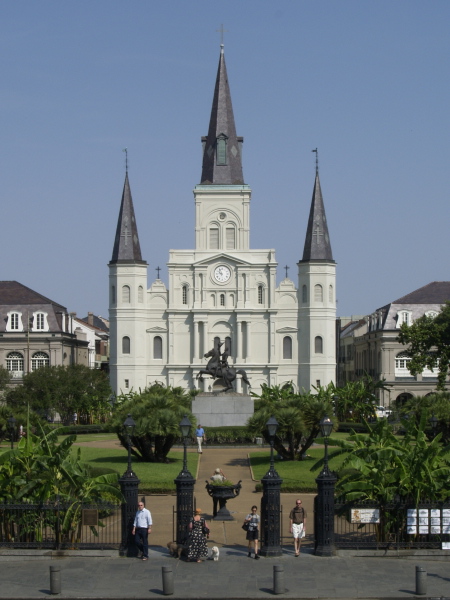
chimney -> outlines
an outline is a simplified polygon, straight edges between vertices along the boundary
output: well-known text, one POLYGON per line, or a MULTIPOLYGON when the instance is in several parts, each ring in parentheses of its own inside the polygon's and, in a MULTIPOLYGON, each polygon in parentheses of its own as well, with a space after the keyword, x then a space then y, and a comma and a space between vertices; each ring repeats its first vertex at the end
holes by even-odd
POLYGON ((88 312, 88 324, 93 326, 94 324, 94 316, 93 312, 88 312))

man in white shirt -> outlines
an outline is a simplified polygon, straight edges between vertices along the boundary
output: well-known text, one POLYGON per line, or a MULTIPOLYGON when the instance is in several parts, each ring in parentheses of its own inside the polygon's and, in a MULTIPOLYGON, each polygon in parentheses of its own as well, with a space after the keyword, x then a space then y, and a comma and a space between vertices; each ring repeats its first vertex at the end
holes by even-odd
POLYGON ((135 537, 135 542, 139 551, 138 557, 145 561, 148 560, 148 534, 150 534, 152 529, 152 519, 150 511, 144 507, 144 502, 139 502, 133 525, 132 533, 135 537))

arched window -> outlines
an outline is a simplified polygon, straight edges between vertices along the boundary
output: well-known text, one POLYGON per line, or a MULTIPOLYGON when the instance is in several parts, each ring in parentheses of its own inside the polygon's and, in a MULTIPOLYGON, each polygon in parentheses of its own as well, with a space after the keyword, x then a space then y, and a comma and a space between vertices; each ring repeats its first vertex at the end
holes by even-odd
POLYGON ((162 359, 162 338, 159 336, 155 336, 153 340, 153 358, 156 359, 162 359))
POLYGON ((314 300, 317 302, 323 302, 323 289, 321 285, 320 284, 316 284, 314 288, 314 300))
POLYGON ((139 303, 143 303, 144 295, 144 291, 143 286, 139 286, 138 289, 138 301, 139 303))
POLYGON ((116 302, 116 290, 115 286, 112 286, 111 291, 111 301, 114 305, 116 302))
POLYGON ((304 285, 302 287, 302 301, 303 303, 307 303, 307 287, 308 286, 304 285))
POLYGON ((285 336, 283 339, 283 359, 292 359, 292 338, 289 336, 285 336))
POLYGON ((231 357, 232 350, 231 339, 231 338, 232 337, 226 337, 225 340, 225 346, 224 344, 225 352, 226 350, 231 357))
POLYGON ((122 288, 122 302, 125 303, 130 303, 131 299, 131 291, 129 286, 128 285, 124 285, 122 288))
POLYGON ((33 354, 31 362, 31 370, 33 371, 37 369, 42 367, 49 366, 49 355, 44 352, 37 352, 33 354))
POLYGON ((128 336, 124 336, 122 339, 122 353, 125 354, 130 354, 130 339, 128 336))
POLYGON ((10 374, 12 378, 19 378, 23 377, 24 365, 24 359, 22 354, 18 352, 12 352, 7 355, 6 363, 6 367, 10 374))
POLYGON ((187 285, 183 285, 182 288, 182 303, 183 305, 187 305, 188 303, 188 287, 187 285))
POLYGON ((221 306, 225 306, 225 294, 220 294, 220 304, 221 306))
POLYGON ((406 352, 400 352, 395 359, 395 377, 413 377, 409 371, 408 366, 411 361, 411 359, 406 352))
POLYGON ((214 348, 218 350, 219 349, 220 337, 216 336, 215 338, 214 336, 214 348))
POLYGON ((264 290, 262 285, 258 285, 258 304, 262 305, 264 301, 264 290))
POLYGON ((212 307, 215 307, 216 305, 216 299, 215 294, 211 294, 210 299, 211 297, 211 303, 212 307))
POLYGON ((318 354, 323 354, 323 340, 321 336, 316 336, 315 339, 315 353, 318 354))
POLYGON ((331 285, 329 285, 329 302, 332 303, 333 301, 333 286, 331 285))

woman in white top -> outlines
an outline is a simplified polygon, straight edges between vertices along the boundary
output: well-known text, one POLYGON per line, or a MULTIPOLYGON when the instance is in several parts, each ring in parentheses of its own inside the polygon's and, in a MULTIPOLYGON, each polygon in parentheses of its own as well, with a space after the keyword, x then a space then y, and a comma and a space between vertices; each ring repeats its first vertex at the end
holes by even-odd
POLYGON ((252 541, 254 546, 255 559, 259 559, 260 557, 258 554, 258 547, 259 529, 260 517, 257 513, 257 506, 255 505, 251 507, 251 512, 247 515, 244 521, 248 523, 249 525, 246 536, 246 538, 248 541, 248 557, 252 558, 251 555, 252 541))

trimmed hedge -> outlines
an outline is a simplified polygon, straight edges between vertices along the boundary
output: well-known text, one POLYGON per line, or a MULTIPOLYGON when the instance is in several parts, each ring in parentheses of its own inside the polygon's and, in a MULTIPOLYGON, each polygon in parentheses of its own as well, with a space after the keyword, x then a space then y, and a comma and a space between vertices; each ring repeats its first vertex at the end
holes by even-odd
POLYGON ((365 433, 368 431, 366 426, 364 423, 348 422, 341 422, 339 423, 338 432, 352 433, 350 432, 355 431, 355 433, 365 433))
POLYGON ((52 427, 60 429, 59 434, 64 435, 73 435, 71 434, 80 435, 84 434, 105 433, 111 433, 110 427, 106 424, 79 425, 62 426, 55 424, 52 427))
POLYGON ((206 428, 206 434, 207 444, 252 444, 255 442, 255 438, 249 434, 247 427, 243 426, 225 426, 223 427, 210 427, 206 428))

